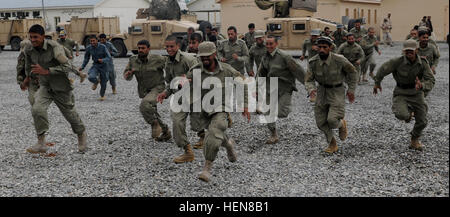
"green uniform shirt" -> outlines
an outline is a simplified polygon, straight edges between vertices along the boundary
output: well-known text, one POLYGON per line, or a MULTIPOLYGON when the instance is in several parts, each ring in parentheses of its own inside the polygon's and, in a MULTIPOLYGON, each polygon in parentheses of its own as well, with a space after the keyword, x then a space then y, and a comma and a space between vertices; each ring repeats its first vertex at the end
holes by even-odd
MULTIPOLYGON (((216 59, 217 66, 215 72, 210 72, 204 68, 202 63, 197 64, 190 69, 186 77, 190 79, 194 80, 194 76, 201 76, 201 80, 203 85, 204 80, 210 77, 214 77, 218 78, 221 82, 222 86, 222 104, 218 106, 220 106, 223 113, 227 110, 234 111, 234 106, 227 104, 225 99, 226 93, 227 95, 225 88, 228 83, 225 82, 225 78, 229 77, 234 78, 240 77, 245 81, 245 77, 231 66, 228 64, 220 62, 216 59)), ((244 108, 248 108, 248 89, 246 84, 244 84, 244 108)), ((205 89, 201 88, 201 101, 212 89, 205 89)), ((193 94, 191 94, 191 103, 196 104, 201 102, 193 99, 193 94)), ((217 113, 213 111, 208 113, 210 115, 217 113)), ((193 88, 193 84, 191 81, 191 88, 193 88)))
POLYGON ((129 71, 134 70, 134 71, 130 76, 125 79, 127 80, 132 80, 134 74, 138 83, 138 93, 140 98, 143 98, 154 88, 161 85, 165 85, 164 78, 164 70, 166 58, 158 55, 148 54, 147 58, 143 60, 138 57, 137 55, 130 57, 129 62, 125 69, 124 74, 129 71))
POLYGON ((197 59, 195 55, 183 52, 179 50, 173 59, 169 58, 168 56, 165 65, 165 76, 166 88, 165 90, 168 97, 176 91, 170 88, 170 84, 173 79, 177 77, 179 77, 183 75, 186 75, 191 67, 198 63, 197 59))
POLYGON ((309 65, 307 73, 305 77, 305 83, 306 89, 310 92, 316 89, 316 81, 321 85, 339 85, 345 82, 348 86, 348 92, 355 93, 358 73, 353 65, 344 57, 340 55, 330 52, 328 57, 324 62, 318 55, 309 60, 309 65))
POLYGON ((79 52, 79 44, 75 41, 69 38, 66 38, 64 41, 64 42, 60 39, 57 40, 57 42, 66 48, 70 51, 70 56, 74 57, 73 56, 73 50, 74 46, 76 48, 76 52, 79 52))
MULTIPOLYGON (((428 92, 431 91, 435 83, 435 79, 432 73, 427 60, 418 56, 417 57, 416 62, 412 63, 404 56, 394 58, 383 64, 379 69, 374 79, 375 81, 375 85, 381 86, 381 83, 384 77, 390 74, 392 74, 397 84, 414 86, 417 76, 422 82, 424 92, 428 92)), ((394 90, 394 95, 415 95, 419 92, 415 88, 405 89, 397 87, 394 90)))
POLYGON ((355 64, 355 62, 359 60, 361 64, 365 56, 363 50, 359 44, 355 43, 353 45, 349 45, 348 42, 344 42, 339 48, 337 52, 337 53, 342 55, 353 64, 355 64))
POLYGON ((418 51, 418 55, 422 57, 426 57, 430 67, 434 67, 436 68, 439 62, 440 55, 437 49, 433 44, 429 43, 428 42, 427 47, 423 48, 422 49, 419 45, 418 51))
POLYGON ((318 51, 312 49, 313 43, 311 40, 312 39, 305 39, 304 43, 303 44, 302 51, 302 55, 306 57, 306 53, 308 53, 307 59, 309 60, 310 59, 319 53, 318 51))
POLYGON ((245 32, 244 38, 244 42, 245 40, 248 49, 250 49, 256 42, 255 38, 254 37, 255 33, 253 32, 254 33, 247 32, 246 34, 245 32))
POLYGON ((64 92, 73 90, 73 87, 68 77, 68 73, 71 72, 76 73, 77 70, 69 62, 64 50, 64 48, 55 41, 49 40, 45 40, 42 48, 27 47, 24 52, 25 52, 25 71, 29 77, 31 72, 31 65, 38 64, 45 69, 49 70, 49 75, 39 75, 31 74, 31 78, 38 76, 40 86, 44 86, 51 90, 58 92, 59 91, 64 92))
POLYGON ((333 32, 332 36, 334 37, 334 43, 335 43, 337 48, 339 48, 341 44, 344 44, 342 43, 346 42, 346 35, 349 33, 345 30, 341 30, 340 32, 338 31, 333 32))
MULTIPOLYGON (((287 53, 277 48, 271 53, 266 52, 262 59, 260 67, 258 73, 257 77, 268 77, 266 78, 274 77, 278 77, 278 85, 279 91, 288 92, 297 91, 295 81, 296 79, 304 85, 304 80, 305 72, 303 68, 287 53)), ((267 86, 266 90, 270 90, 269 86, 267 86)), ((270 82, 270 79, 267 79, 266 82, 270 82)))
POLYGON ((365 56, 369 56, 369 55, 373 54, 374 50, 375 49, 378 53, 379 49, 378 45, 375 45, 375 44, 377 41, 377 40, 376 36, 370 37, 369 35, 365 35, 367 36, 364 36, 360 43, 360 45, 364 52, 365 56))
POLYGON ((230 65, 235 69, 243 74, 245 73, 245 65, 248 61, 249 55, 248 49, 245 42, 242 40, 238 39, 233 43, 232 43, 228 40, 224 40, 219 43, 218 52, 217 51, 219 61, 223 58, 227 59, 226 60, 226 63, 230 65), (231 56, 235 53, 239 56, 237 60, 236 60, 231 56))
POLYGON ((260 46, 256 44, 252 46, 249 51, 249 63, 247 66, 247 72, 253 71, 253 67, 256 62, 257 67, 257 71, 259 69, 262 58, 265 54, 267 51, 265 44, 264 44, 261 46, 260 46))
POLYGON ((361 39, 366 35, 367 35, 368 31, 363 27, 360 27, 360 30, 357 30, 356 27, 354 27, 350 30, 350 34, 351 32, 355 37, 356 42, 359 44, 360 42, 357 41, 358 38, 362 38, 361 39))

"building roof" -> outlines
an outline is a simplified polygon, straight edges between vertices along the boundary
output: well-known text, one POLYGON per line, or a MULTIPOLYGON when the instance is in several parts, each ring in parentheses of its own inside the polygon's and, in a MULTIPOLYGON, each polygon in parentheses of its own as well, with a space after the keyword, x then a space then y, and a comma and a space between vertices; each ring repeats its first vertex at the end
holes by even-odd
MULTIPOLYGON (((54 8, 77 7, 82 7, 80 6, 87 7, 92 7, 104 1, 105 0, 44 0, 44 6, 47 8, 54 8)), ((0 0, 0 9, 16 9, 37 8, 42 8, 42 0, 0 0)))

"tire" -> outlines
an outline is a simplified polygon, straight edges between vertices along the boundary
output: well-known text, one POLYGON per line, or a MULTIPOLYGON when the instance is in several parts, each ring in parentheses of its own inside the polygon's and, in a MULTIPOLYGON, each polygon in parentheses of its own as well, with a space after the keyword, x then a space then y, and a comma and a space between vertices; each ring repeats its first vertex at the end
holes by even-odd
POLYGON ((90 44, 89 36, 88 38, 87 36, 84 40, 83 44, 85 48, 86 49, 90 44))
POLYGON ((19 51, 20 49, 20 42, 23 41, 19 38, 16 37, 12 39, 10 43, 11 45, 11 50, 14 51, 19 51))
POLYGON ((122 39, 116 39, 112 41, 112 43, 117 50, 118 50, 119 56, 120 57, 126 57, 128 52, 128 51, 122 39))

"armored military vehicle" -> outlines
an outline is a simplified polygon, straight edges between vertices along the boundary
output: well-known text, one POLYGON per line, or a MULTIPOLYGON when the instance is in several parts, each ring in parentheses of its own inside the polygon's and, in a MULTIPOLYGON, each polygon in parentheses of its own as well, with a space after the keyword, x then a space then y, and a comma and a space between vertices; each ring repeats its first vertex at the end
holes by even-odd
POLYGON ((36 24, 40 24, 40 25, 44 26, 44 19, 16 19, 14 20, 0 20, 0 49, 4 50, 4 46, 11 45, 11 50, 16 51, 20 50, 20 42, 28 37, 28 31, 30 27, 36 24))

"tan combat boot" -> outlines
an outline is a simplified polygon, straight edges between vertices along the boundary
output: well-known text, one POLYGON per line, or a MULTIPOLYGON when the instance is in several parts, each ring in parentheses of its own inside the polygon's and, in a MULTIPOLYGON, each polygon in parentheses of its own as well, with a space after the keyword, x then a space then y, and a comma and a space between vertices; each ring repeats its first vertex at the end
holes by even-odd
POLYGON ((271 131, 271 137, 270 135, 269 139, 266 140, 266 144, 274 144, 278 143, 279 139, 278 134, 277 136, 277 132, 275 129, 272 133, 271 131))
POLYGON ((229 138, 225 143, 225 147, 227 152, 227 156, 230 162, 236 162, 237 160, 236 154, 234 149, 235 143, 235 141, 231 138, 229 138))
POLYGON ((179 156, 174 159, 174 163, 178 164, 181 163, 191 162, 194 161, 194 153, 192 149, 190 144, 188 144, 184 147, 185 153, 179 156))
POLYGON ((80 83, 83 83, 85 80, 87 76, 85 73, 80 73, 79 77, 80 75, 80 83))
POLYGON ((78 151, 81 153, 83 153, 87 151, 87 135, 85 130, 82 134, 78 135, 78 151))
POLYGON ((328 147, 325 151, 326 152, 330 154, 332 154, 338 151, 338 148, 335 138, 333 137, 331 142, 330 143, 328 147))
POLYGON ((199 179, 206 182, 210 182, 209 181, 211 177, 211 173, 210 173, 212 165, 212 161, 210 161, 206 160, 205 163, 203 170, 199 175, 199 179))
POLYGON ((202 149, 204 144, 205 132, 203 132, 197 135, 200 137, 200 138, 198 142, 192 147, 195 149, 202 149))
POLYGON ((112 87, 112 92, 113 94, 117 94, 117 92, 116 87, 112 87))
POLYGON ((96 83, 92 85, 92 90, 96 90, 99 83, 99 82, 96 83))
POLYGON ((152 122, 154 123, 150 125, 152 125, 152 138, 156 139, 157 138, 161 135, 162 129, 160 126, 158 121, 156 120, 152 122))
POLYGON ((343 141, 347 138, 348 134, 347 123, 343 118, 341 121, 342 125, 340 129, 339 127, 339 137, 341 141, 343 141))
POLYGON ((170 130, 167 127, 167 130, 162 132, 162 133, 158 138, 157 136, 156 141, 164 142, 170 140, 172 138, 170 130))
POLYGON ((99 99, 99 101, 105 101, 106 99, 106 97, 105 96, 101 96, 99 99))
POLYGON ((413 138, 412 137, 411 142, 410 148, 416 150, 421 151, 423 150, 423 146, 420 142, 418 138, 413 138))
POLYGON ((45 139, 45 134, 38 136, 38 143, 34 145, 27 149, 25 150, 28 152, 33 154, 42 153, 46 153, 48 149, 45 144, 46 144, 45 139))
POLYGON ((226 113, 228 114, 228 128, 231 128, 233 121, 230 113, 226 113))

